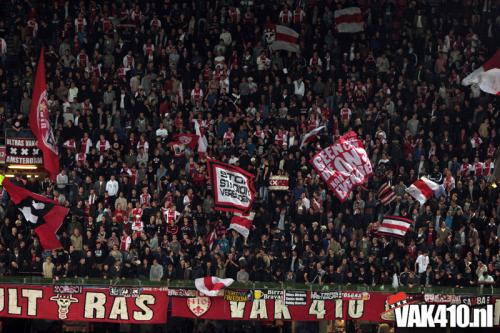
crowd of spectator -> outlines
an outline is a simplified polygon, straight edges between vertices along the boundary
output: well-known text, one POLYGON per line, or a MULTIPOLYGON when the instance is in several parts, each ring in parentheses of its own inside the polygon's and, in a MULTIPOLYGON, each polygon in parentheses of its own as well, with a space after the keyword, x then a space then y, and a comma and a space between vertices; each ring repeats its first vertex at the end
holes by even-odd
POLYGON ((267 0, 155 1, 34 1, 8 0, 0 7, 0 125, 4 128, 26 128, 36 65, 42 45, 45 51, 50 114, 59 148, 61 171, 55 182, 41 178, 27 178, 26 188, 56 199, 71 210, 59 232, 63 250, 43 251, 34 233, 3 191, 0 233, 0 275, 41 275, 46 278, 83 277, 109 279, 191 280, 204 276, 230 277, 241 282, 256 281, 370 285, 393 284, 395 274, 402 285, 466 287, 484 283, 500 284, 500 196, 493 177, 493 164, 498 143, 498 97, 485 95, 476 87, 463 87, 460 80, 491 57, 500 43, 500 10, 491 0, 271 1, 267 0), (366 184, 354 189, 350 198, 341 204, 308 163, 313 154, 352 128, 362 140, 375 171, 366 184), (227 228, 232 214, 215 211, 206 169, 206 156, 236 165, 254 174, 257 192, 254 227, 247 239, 227 228), (268 50, 263 32, 270 22, 291 27, 299 33, 300 53, 268 50), (446 195, 420 206, 404 189, 421 176, 428 176, 446 187, 446 195), (362 33, 340 34, 335 31, 334 10, 351 6, 361 6, 366 29, 362 33), (380 237, 375 232, 384 214, 407 216, 415 222, 403 240, 380 237), (180 152, 169 145, 174 134, 201 132, 200 146, 180 152), (389 207, 381 204, 376 196, 380 185, 390 180, 398 197, 389 207), (323 124, 328 128, 316 140, 300 150, 301 135, 323 124), (269 178, 273 175, 289 176, 289 191, 269 191, 269 178))

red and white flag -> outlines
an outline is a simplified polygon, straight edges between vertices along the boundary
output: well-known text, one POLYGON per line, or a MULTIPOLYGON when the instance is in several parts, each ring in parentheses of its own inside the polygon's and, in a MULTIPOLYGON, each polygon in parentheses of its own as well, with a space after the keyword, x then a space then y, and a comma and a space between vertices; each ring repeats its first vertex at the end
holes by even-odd
POLYGON ((47 171, 49 173, 50 179, 54 181, 60 169, 57 144, 54 136, 50 122, 48 109, 46 81, 45 74, 44 50, 42 47, 40 54, 35 80, 32 98, 32 102, 29 117, 29 125, 34 135, 37 139, 37 144, 43 155, 43 161, 44 167, 47 171))
POLYGON ((326 129, 326 126, 321 126, 312 130, 304 135, 301 142, 300 147, 301 148, 308 143, 313 141, 320 132, 324 129, 326 129))
POLYGON ((404 218, 395 216, 385 216, 382 222, 377 231, 378 234, 385 235, 393 237, 401 238, 405 236, 408 230, 412 224, 412 220, 404 218))
POLYGON ((280 25, 270 24, 266 26, 265 34, 265 38, 267 43, 272 51, 283 50, 293 52, 300 52, 300 49, 298 41, 299 34, 294 30, 288 27, 280 25))
POLYGON ((223 279, 216 277, 204 277, 195 279, 195 285, 197 289, 201 294, 212 297, 218 296, 219 292, 225 288, 230 286, 235 280, 230 278, 223 279))
POLYGON ((194 151, 198 143, 199 137, 198 135, 194 134, 184 134, 180 133, 182 134, 177 134, 173 136, 173 140, 172 141, 178 144, 182 144, 194 151))
POLYGON ((207 162, 207 167, 214 193, 214 210, 245 213, 251 209, 255 196, 254 179, 254 175, 238 167, 218 161, 209 159, 207 162))
POLYGON ((383 205, 389 205, 395 198, 396 200, 396 194, 388 181, 380 187, 378 193, 378 197, 380 201, 383 205))
POLYGON ((312 158, 311 163, 315 169, 330 188, 343 203, 346 200, 355 186, 363 184, 373 173, 373 169, 365 149, 355 133, 351 131, 340 137, 338 141, 331 146, 324 149, 318 153, 312 158))
POLYGON ((462 80, 462 85, 467 86, 474 84, 478 84, 481 90, 488 93, 498 95, 500 92, 500 48, 489 60, 480 67, 475 70, 467 76, 462 80))
POLYGON ((168 142, 168 146, 170 146, 174 153, 175 158, 176 157, 179 157, 184 156, 185 152, 185 145, 178 141, 168 142))
POLYGON ((236 231, 246 238, 248 237, 249 233, 252 228, 253 222, 255 216, 255 212, 251 212, 247 214, 235 213, 234 214, 231 220, 230 225, 228 229, 232 229, 236 231))
POLYGON ((207 243, 209 247, 210 251, 211 250, 217 239, 217 234, 215 229, 213 229, 211 233, 208 235, 207 239, 207 243))
POLYGON ((364 23, 361 11, 359 7, 351 7, 339 10, 336 10, 334 13, 335 24, 337 32, 342 33, 355 33, 360 32, 364 30, 364 23))
POLYGON ((446 192, 443 186, 436 183, 432 181, 425 177, 421 177, 421 178, 417 180, 405 190, 410 195, 422 205, 429 199, 434 195, 437 197, 439 197, 446 192))

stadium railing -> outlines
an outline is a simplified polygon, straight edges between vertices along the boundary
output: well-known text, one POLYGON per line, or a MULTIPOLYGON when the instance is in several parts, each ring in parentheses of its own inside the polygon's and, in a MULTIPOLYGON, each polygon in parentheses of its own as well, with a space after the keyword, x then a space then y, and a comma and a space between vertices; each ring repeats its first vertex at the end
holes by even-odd
MULTIPOLYGON (((372 286, 353 284, 346 284, 338 285, 325 284, 283 283, 261 282, 240 283, 236 282, 231 285, 231 289, 238 289, 245 290, 249 289, 294 290, 329 291, 378 292, 384 292, 403 291, 413 293, 446 294, 500 295, 500 289, 493 286, 475 287, 468 287, 460 288, 435 286, 431 287, 417 286, 412 287, 402 286, 395 288, 391 285, 382 285, 372 286)), ((7 276, 5 277, 0 277, 0 286, 12 284, 35 285, 76 285, 90 287, 114 287, 118 286, 125 287, 150 287, 180 289, 195 289, 194 281, 180 280, 166 281, 168 280, 157 281, 153 281, 137 279, 109 279, 83 278, 63 278, 58 280, 52 279, 48 279, 38 276, 7 276)))

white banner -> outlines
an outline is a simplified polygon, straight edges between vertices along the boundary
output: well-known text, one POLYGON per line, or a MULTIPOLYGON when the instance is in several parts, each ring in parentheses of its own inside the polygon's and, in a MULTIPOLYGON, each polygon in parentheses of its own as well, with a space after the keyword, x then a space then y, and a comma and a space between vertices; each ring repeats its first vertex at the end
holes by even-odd
POLYGON ((255 191, 253 183, 254 176, 246 171, 240 168, 214 160, 208 160, 207 163, 208 169, 214 192, 215 209, 222 211, 241 212, 247 212, 251 209, 255 195, 255 191))

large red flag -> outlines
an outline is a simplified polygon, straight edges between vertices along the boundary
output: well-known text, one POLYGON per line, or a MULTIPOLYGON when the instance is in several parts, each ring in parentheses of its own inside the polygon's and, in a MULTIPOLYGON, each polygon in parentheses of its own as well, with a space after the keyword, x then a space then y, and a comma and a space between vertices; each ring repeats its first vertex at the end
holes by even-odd
POLYGON ((50 199, 40 195, 33 193, 22 187, 16 185, 6 178, 3 181, 2 185, 9 195, 11 199, 23 215, 25 219, 34 229, 40 240, 41 246, 46 250, 51 250, 61 248, 61 244, 56 236, 56 234, 69 210, 68 208, 58 205, 56 201, 50 199))
POLYGON ((51 179, 54 180, 59 172, 59 162, 58 151, 49 118, 47 99, 47 93, 45 73, 44 52, 42 47, 37 70, 33 92, 31 108, 29 118, 29 125, 38 142, 38 146, 41 150, 43 154, 44 167, 48 172, 51 179))

